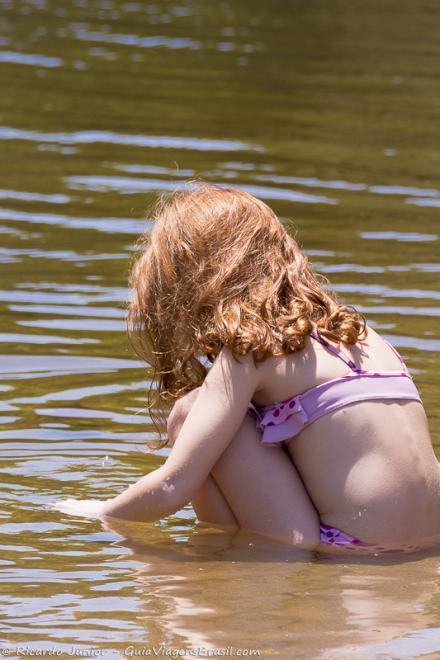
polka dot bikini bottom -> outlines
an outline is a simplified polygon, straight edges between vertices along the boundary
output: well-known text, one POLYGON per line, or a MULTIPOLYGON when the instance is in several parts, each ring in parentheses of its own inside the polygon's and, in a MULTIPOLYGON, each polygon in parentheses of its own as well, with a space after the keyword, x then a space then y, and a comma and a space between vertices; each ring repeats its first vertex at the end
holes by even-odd
POLYGON ((342 546, 344 547, 353 545, 357 545, 361 543, 358 539, 348 534, 337 528, 321 523, 320 526, 320 539, 322 543, 338 546, 342 546))
POLYGON ((321 523, 320 526, 320 537, 321 543, 334 548, 336 547, 356 550, 356 552, 362 552, 375 555, 385 553, 409 553, 434 547, 440 548, 440 538, 434 539, 426 543, 416 543, 389 544, 383 545, 368 543, 362 541, 337 528, 321 523))

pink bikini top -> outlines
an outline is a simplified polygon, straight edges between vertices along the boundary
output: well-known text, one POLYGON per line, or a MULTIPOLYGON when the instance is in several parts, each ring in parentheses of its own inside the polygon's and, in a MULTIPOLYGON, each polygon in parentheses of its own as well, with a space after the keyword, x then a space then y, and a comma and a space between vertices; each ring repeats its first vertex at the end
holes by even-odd
POLYGON ((379 399, 407 399, 421 402, 420 396, 409 372, 402 358, 393 346, 389 345, 399 358, 402 366, 401 371, 369 371, 358 368, 355 363, 316 332, 311 332, 310 336, 343 361, 350 368, 351 372, 313 387, 291 398, 269 405, 250 404, 249 412, 257 419, 256 428, 264 434, 260 444, 274 446, 285 444, 303 429, 321 417, 347 405, 360 401, 379 399))

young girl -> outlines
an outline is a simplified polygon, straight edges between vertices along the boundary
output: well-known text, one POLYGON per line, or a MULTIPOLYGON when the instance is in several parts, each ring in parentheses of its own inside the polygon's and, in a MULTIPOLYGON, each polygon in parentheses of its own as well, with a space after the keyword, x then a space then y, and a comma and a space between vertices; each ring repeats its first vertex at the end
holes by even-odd
POLYGON ((161 198, 156 209, 156 223, 133 270, 132 280, 135 296, 129 312, 129 328, 141 354, 154 368, 158 395, 164 402, 178 399, 167 422, 172 451, 163 465, 102 506, 102 516, 149 521, 171 514, 191 501, 199 519, 215 524, 243 527, 308 549, 325 548, 334 545, 382 549, 404 544, 410 549, 423 542, 440 543, 440 469, 431 444, 426 416, 416 387, 400 356, 354 309, 341 305, 320 279, 274 212, 264 203, 240 189, 205 183, 192 184, 186 189, 161 198))

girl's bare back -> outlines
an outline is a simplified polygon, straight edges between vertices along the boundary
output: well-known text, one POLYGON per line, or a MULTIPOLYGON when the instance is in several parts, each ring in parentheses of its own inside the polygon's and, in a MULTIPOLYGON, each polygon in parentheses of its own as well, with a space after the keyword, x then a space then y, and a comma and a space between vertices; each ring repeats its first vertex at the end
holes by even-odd
MULTIPOLYGON (((422 405, 418 401, 388 400, 372 400, 353 403, 322 417, 302 430, 300 434, 290 440, 287 449, 305 484, 322 522, 340 529, 366 542, 377 543, 391 543, 426 538, 440 535, 440 468, 432 447, 426 416, 422 405)), ((284 400, 328 380, 339 378, 347 373, 346 366, 315 341, 308 340, 303 351, 285 356, 266 360, 261 366, 263 387, 256 393, 253 400, 256 404, 263 405, 284 400)), ((355 345, 339 347, 358 367, 367 370, 396 370, 400 367, 399 359, 377 333, 370 329, 367 337, 355 345)))

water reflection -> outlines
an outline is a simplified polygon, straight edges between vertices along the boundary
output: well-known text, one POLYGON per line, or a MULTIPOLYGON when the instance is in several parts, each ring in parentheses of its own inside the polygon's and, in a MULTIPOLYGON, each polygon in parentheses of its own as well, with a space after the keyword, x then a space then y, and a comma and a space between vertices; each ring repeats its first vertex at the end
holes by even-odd
POLYGON ((141 620, 153 622, 154 637, 161 638, 166 631, 173 641, 182 637, 186 645, 216 647, 226 646, 239 636, 242 647, 258 647, 256 640, 264 640, 265 653, 290 654, 293 644, 298 657, 313 657, 319 651, 326 657, 337 657, 361 652, 366 641, 371 645, 388 642, 417 623, 423 612, 426 628, 435 623, 435 612, 430 613, 430 606, 439 591, 439 558, 428 554, 410 563, 400 563, 397 558, 365 559, 360 563, 349 558, 328 560, 246 532, 230 533, 198 526, 184 542, 167 543, 150 524, 129 523, 113 520, 103 525, 123 537, 113 545, 129 549, 129 557, 140 563, 134 574, 148 600, 143 604, 141 620), (264 610, 264 625, 259 614, 262 594, 271 607, 264 610), (316 638, 317 610, 320 616, 320 637, 316 638), (405 585, 405 599, 400 599, 402 585, 405 585), (280 636, 279 630, 285 630, 287 634, 280 636), (332 606, 323 608, 323 601, 332 606), (218 624, 212 627, 213 617, 218 624))

